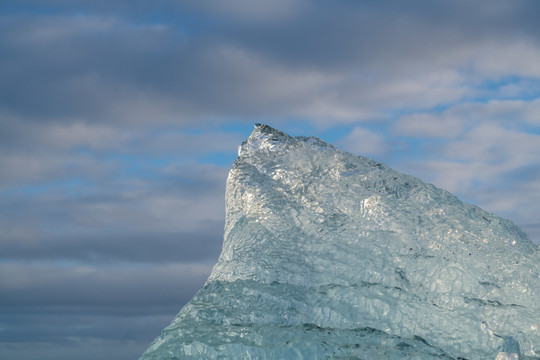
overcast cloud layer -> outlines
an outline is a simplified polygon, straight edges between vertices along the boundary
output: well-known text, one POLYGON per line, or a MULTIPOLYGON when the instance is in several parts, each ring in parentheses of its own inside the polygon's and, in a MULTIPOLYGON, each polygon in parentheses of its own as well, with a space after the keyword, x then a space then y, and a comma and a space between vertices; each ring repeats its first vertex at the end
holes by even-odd
POLYGON ((515 221, 535 242, 540 243, 540 27, 538 1, 309 1, 299 0, 163 1, 158 4, 147 1, 5 1, 0 3, 0 317, 0 359, 135 359, 204 282, 220 252, 223 228, 225 180, 240 142, 251 133, 253 123, 263 122, 295 135, 315 135, 354 153, 370 157, 446 189, 468 202, 515 221))

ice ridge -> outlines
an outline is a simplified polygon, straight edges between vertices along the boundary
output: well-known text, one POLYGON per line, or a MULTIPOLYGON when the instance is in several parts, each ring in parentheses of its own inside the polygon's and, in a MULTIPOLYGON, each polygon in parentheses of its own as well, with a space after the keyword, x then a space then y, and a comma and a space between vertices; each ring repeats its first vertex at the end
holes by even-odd
POLYGON ((253 133, 240 146, 226 184, 226 220, 222 253, 205 285, 152 343, 140 359, 385 359, 535 359, 540 353, 539 248, 513 223, 460 200, 446 191, 394 170, 378 162, 342 151, 315 137, 293 137, 266 125, 256 124, 253 133))

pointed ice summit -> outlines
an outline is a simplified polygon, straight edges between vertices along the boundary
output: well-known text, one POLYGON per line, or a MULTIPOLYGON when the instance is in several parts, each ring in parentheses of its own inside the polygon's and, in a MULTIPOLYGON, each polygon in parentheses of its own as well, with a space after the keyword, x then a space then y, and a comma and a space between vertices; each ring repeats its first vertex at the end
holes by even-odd
POLYGON ((205 285, 153 342, 140 359, 496 359, 533 358, 540 355, 540 251, 514 223, 462 202, 450 193, 393 170, 380 163, 344 152, 314 137, 293 137, 267 126, 257 124, 252 134, 239 148, 239 154, 228 177, 226 193, 226 222, 222 254, 205 285))

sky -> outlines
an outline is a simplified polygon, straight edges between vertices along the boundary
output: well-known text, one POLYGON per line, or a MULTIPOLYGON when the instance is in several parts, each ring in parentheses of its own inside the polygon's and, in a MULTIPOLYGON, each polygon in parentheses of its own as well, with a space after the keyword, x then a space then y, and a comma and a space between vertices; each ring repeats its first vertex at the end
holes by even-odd
POLYGON ((69 0, 0 1, 0 356, 1 360, 136 359, 205 281, 220 253, 223 233, 225 181, 240 143, 252 132, 254 123, 264 123, 293 135, 317 136, 345 150, 379 161, 451 192, 463 200, 516 222, 536 244, 540 241, 540 3, 534 0, 424 1, 233 0, 223 1, 69 0))

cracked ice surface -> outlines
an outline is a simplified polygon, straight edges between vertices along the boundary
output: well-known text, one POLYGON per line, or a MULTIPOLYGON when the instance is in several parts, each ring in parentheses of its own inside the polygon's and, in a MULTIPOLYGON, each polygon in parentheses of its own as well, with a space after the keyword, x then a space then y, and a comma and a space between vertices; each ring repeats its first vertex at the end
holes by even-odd
POLYGON ((380 163, 344 152, 314 137, 293 137, 264 125, 257 125, 252 134, 239 148, 239 153, 227 180, 225 233, 222 253, 206 284, 149 347, 140 359, 198 359, 202 358, 273 359, 383 358, 388 359, 494 359, 498 356, 532 357, 540 355, 540 300, 540 250, 511 222, 464 203, 449 193, 410 176, 399 173, 380 163))

